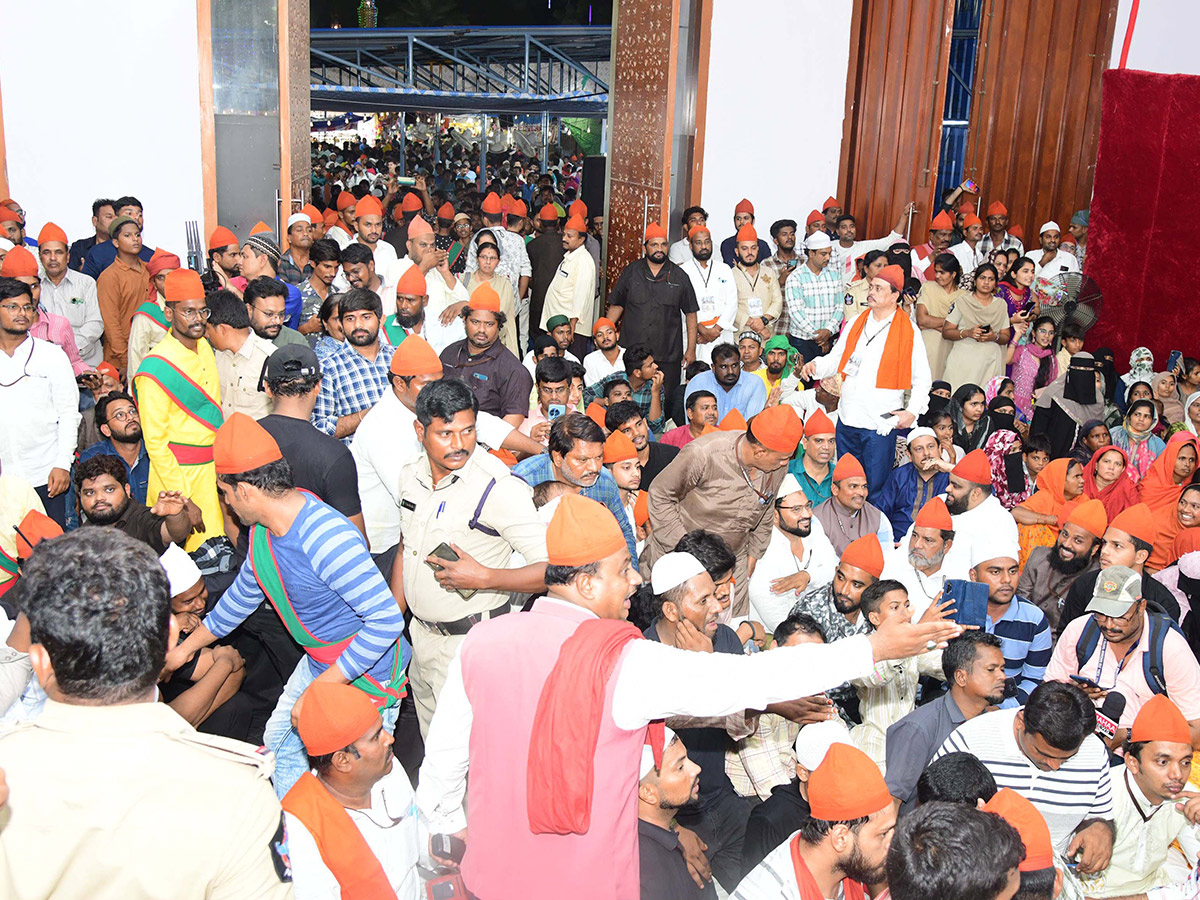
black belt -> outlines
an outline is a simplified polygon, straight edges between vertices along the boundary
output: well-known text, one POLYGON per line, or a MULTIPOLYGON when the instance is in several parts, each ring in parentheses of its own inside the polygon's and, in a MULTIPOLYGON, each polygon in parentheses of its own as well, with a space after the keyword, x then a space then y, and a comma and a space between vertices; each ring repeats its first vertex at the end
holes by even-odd
POLYGON ((415 620, 428 629, 444 636, 457 636, 467 634, 472 627, 480 622, 511 612, 511 601, 506 600, 503 604, 492 609, 480 613, 472 614, 451 622, 429 622, 414 615, 415 620))

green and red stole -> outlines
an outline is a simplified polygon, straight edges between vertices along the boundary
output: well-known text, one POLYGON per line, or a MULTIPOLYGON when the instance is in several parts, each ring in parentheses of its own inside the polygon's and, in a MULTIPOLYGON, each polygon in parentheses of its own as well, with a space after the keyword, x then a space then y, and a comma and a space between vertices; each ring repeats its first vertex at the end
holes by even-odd
POLYGON ((408 336, 408 332, 401 326, 397 323, 395 313, 385 318, 383 327, 386 337, 393 348, 398 348, 403 340, 408 336))
POLYGON ((170 330, 170 324, 166 319, 164 311, 160 308, 158 304, 152 301, 147 301, 138 307, 131 318, 135 318, 140 315, 144 316, 166 331, 170 330))
MULTIPOLYGON (((158 385, 181 410, 214 434, 223 422, 223 415, 219 403, 179 368, 162 356, 151 354, 144 359, 133 379, 134 395, 136 400, 138 379, 146 379, 158 385)), ((214 462, 212 441, 201 445, 176 442, 168 442, 168 447, 181 465, 202 465, 214 462)))
POLYGON ((19 563, 17 559, 11 557, 0 547, 0 576, 3 580, 0 583, 0 597, 14 586, 20 577, 19 563))

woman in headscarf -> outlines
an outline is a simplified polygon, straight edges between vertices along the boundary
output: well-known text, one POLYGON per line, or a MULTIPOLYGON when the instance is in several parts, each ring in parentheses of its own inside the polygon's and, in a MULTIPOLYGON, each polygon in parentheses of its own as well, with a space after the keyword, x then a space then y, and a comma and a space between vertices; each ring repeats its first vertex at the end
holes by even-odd
POLYGON ((966 452, 982 447, 992 430, 986 411, 986 402, 984 392, 978 385, 969 383, 961 386, 955 392, 948 407, 954 426, 954 443, 966 452))
POLYGON ((1020 542, 1020 565, 1024 566, 1029 554, 1035 546, 1054 546, 1060 527, 1058 519, 1065 505, 1084 493, 1083 466, 1075 459, 1061 458, 1051 461, 1037 477, 1037 489, 1032 496, 1011 510, 1017 522, 1020 542))
POLYGON ((1139 501, 1148 504, 1154 512, 1173 507, 1185 485, 1190 482, 1198 465, 1197 438, 1188 432, 1182 432, 1172 437, 1163 451, 1151 465, 1138 485, 1139 501))
POLYGON ((1053 319, 1043 316, 1034 321, 1031 331, 1032 336, 1029 342, 1018 346, 1014 353, 1012 368, 1012 373, 1015 384, 1015 399, 1022 414, 1028 419, 1032 419, 1034 403, 1043 389, 1055 381, 1059 375, 1056 357, 1053 346, 1056 329, 1053 319))
POLYGON ((1173 552, 1176 562, 1156 573, 1152 576, 1170 590, 1179 606, 1179 621, 1183 633, 1195 655, 1200 656, 1200 528, 1189 527, 1180 531, 1173 545, 1173 552))
POLYGON ((1004 374, 1006 351, 1013 332, 1005 303, 994 296, 997 279, 995 266, 984 262, 975 271, 974 290, 957 295, 953 309, 946 316, 943 328, 943 338, 952 344, 946 358, 944 377, 953 384, 984 384, 994 376, 1004 374))
POLYGON ((951 387, 949 382, 942 380, 934 380, 931 384, 928 409, 931 411, 941 410, 947 408, 951 399, 952 395, 951 387))
POLYGON ((1138 382, 1149 382, 1154 373, 1153 365, 1154 359, 1152 352, 1144 346, 1135 349, 1130 356, 1130 369, 1125 375, 1121 376, 1121 384, 1118 388, 1115 398, 1116 404, 1124 411, 1131 400, 1129 396, 1130 389, 1138 382))
POLYGON ((1140 399, 1132 402, 1125 416, 1124 424, 1111 431, 1111 437, 1113 444, 1126 451, 1129 459, 1129 464, 1126 469, 1126 475, 1135 485, 1142 480, 1152 464, 1164 450, 1166 443, 1154 433, 1154 428, 1158 421, 1157 409, 1149 399, 1140 399))
POLYGON ((962 291, 958 290, 957 283, 962 274, 961 265, 953 254, 943 252, 934 259, 934 278, 922 284, 915 301, 915 315, 926 349, 932 378, 938 379, 942 377, 945 361, 951 345, 941 336, 945 319, 962 291))
POLYGON ((1034 405, 1035 416, 1034 423, 1051 438, 1053 456, 1064 456, 1069 454, 1077 439, 1079 426, 1090 419, 1101 419, 1103 414, 1103 380, 1090 353, 1080 352, 1070 358, 1070 367, 1044 389, 1034 405), (1045 418, 1039 423, 1039 415, 1045 418))
POLYGON ((964 450, 954 442, 955 431, 953 418, 947 409, 931 409, 921 416, 918 422, 919 426, 929 428, 933 430, 938 441, 938 466, 940 471, 949 472, 965 454, 964 450))
POLYGON ((1072 449, 1071 456, 1085 465, 1091 460, 1096 450, 1103 446, 1111 445, 1112 441, 1109 429, 1100 419, 1090 419, 1081 425, 1076 443, 1072 449))
POLYGON ((1176 393, 1176 376, 1170 372, 1163 372, 1152 376, 1151 383, 1154 401, 1162 415, 1162 419, 1168 427, 1185 421, 1184 408, 1176 393))
POLYGON ((1103 503, 1110 522, 1123 510, 1139 502, 1136 486, 1125 474, 1129 464, 1129 457, 1125 450, 1115 445, 1100 446, 1084 467, 1084 492, 1088 497, 1099 500, 1103 503))
POLYGON ((1015 395, 1015 388, 1014 383, 1011 379, 1004 376, 995 376, 987 382, 984 387, 985 397, 988 404, 998 396, 1005 396, 1012 400, 1015 395))
POLYGON ((991 465, 993 494, 1005 509, 1011 510, 1032 495, 1035 489, 1035 485, 1026 480, 1023 489, 1015 490, 1017 484, 1010 482, 1010 471, 1015 482, 1020 483, 1025 476, 1022 457, 1022 441, 1014 431, 1002 430, 994 433, 987 439, 984 449, 991 465))
POLYGON ((1200 389, 1188 395, 1185 400, 1184 404, 1184 424, 1188 431, 1195 435, 1200 434, 1198 430, 1200 427, 1200 389))
POLYGON ((1014 400, 1004 395, 998 395, 988 403, 988 418, 990 422, 990 429, 992 434, 1002 430, 1007 430, 1019 433, 1019 428, 1016 421, 1016 410, 1014 400))
POLYGON ((1145 564, 1146 571, 1157 572, 1175 563, 1179 556, 1179 550, 1188 545, 1193 538, 1184 534, 1200 525, 1200 485, 1190 484, 1183 488, 1174 504, 1154 513, 1158 529, 1151 554, 1145 564))

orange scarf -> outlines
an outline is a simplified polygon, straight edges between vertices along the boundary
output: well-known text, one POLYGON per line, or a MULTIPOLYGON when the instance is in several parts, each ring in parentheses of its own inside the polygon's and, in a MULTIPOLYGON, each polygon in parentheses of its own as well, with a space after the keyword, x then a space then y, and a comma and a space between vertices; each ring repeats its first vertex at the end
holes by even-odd
POLYGON ((305 772, 283 799, 281 808, 297 818, 314 837, 323 862, 335 877, 340 887, 342 900, 396 900, 396 895, 381 864, 343 806, 339 804, 311 772, 305 772))
MULTIPOLYGON (((802 900, 824 900, 824 895, 800 854, 800 836, 798 833, 791 841, 790 847, 795 876, 802 900)), ((862 884, 845 877, 842 882, 843 893, 845 900, 866 900, 866 894, 862 884)))
POLYGON ((1059 515, 1067 501, 1065 495, 1065 484, 1067 473, 1071 465, 1078 462, 1072 458, 1059 458, 1048 463, 1038 475, 1036 492, 1019 506, 1041 515, 1059 515))
MULTIPOLYGON (((901 308, 897 307, 889 327, 875 386, 880 389, 905 390, 912 388, 912 356, 915 334, 911 321, 901 308)), ((866 322, 870 315, 869 311, 857 318, 851 327, 838 369, 839 373, 845 376, 845 369, 864 330, 866 322)))

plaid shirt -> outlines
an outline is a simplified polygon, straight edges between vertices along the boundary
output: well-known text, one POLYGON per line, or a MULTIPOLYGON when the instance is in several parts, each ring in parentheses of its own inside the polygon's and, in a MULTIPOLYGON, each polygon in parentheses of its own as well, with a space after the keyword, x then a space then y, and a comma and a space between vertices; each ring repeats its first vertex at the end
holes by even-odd
POLYGON ((986 257, 995 249, 1016 249, 1023 254, 1024 250, 1022 242, 1017 238, 1006 231, 1004 238, 998 245, 993 243, 990 231, 985 233, 980 241, 979 250, 982 255, 986 257))
MULTIPOLYGON (((665 420, 665 414, 666 404, 660 392, 660 409, 663 413, 656 419, 650 419, 650 407, 653 397, 654 383, 650 381, 643 384, 641 388, 632 391, 632 398, 647 421, 649 428, 656 433, 660 433, 665 420)), ((625 372, 621 371, 610 374, 595 384, 584 387, 583 406, 585 410, 591 402, 603 399, 605 386, 614 381, 630 381, 629 377, 625 372)))
POLYGON ((828 265, 819 273, 814 273, 806 264, 797 268, 787 280, 785 288, 785 307, 790 320, 789 335, 802 339, 812 340, 817 332, 824 329, 836 336, 842 323, 845 288, 842 278, 832 265, 828 265))
MULTIPOLYGON (((777 253, 761 261, 761 265, 772 270, 776 276, 781 288, 785 285, 788 277, 795 269, 805 265, 806 255, 803 250, 798 248, 794 251, 796 255, 792 261, 785 261, 781 259, 777 253), (788 264, 793 261, 795 265, 788 264)), ((771 324, 774 335, 787 335, 790 318, 786 301, 782 306, 780 316, 771 324)))
MULTIPOLYGON (((349 342, 343 343, 337 351, 329 355, 322 363, 322 381, 312 417, 313 426, 328 435, 335 436, 338 418, 371 408, 388 388, 388 372, 394 349, 387 341, 381 339, 375 361, 370 361, 359 353, 349 342)), ((353 438, 353 434, 340 438, 348 447, 353 438)))
POLYGON ((790 783, 796 776, 794 745, 801 726, 776 714, 764 713, 758 717, 757 728, 753 734, 736 742, 735 748, 727 750, 725 764, 726 774, 738 795, 745 797, 758 796, 762 801, 770 798, 773 787, 790 783))
MULTIPOLYGON (((793 616, 801 613, 809 615, 818 623, 826 643, 832 643, 845 637, 868 633, 868 627, 865 615, 860 614, 858 624, 851 624, 844 615, 837 611, 833 597, 833 583, 805 592, 792 608, 789 615, 793 616)), ((854 696, 854 687, 847 682, 825 693, 840 706, 854 696)))

